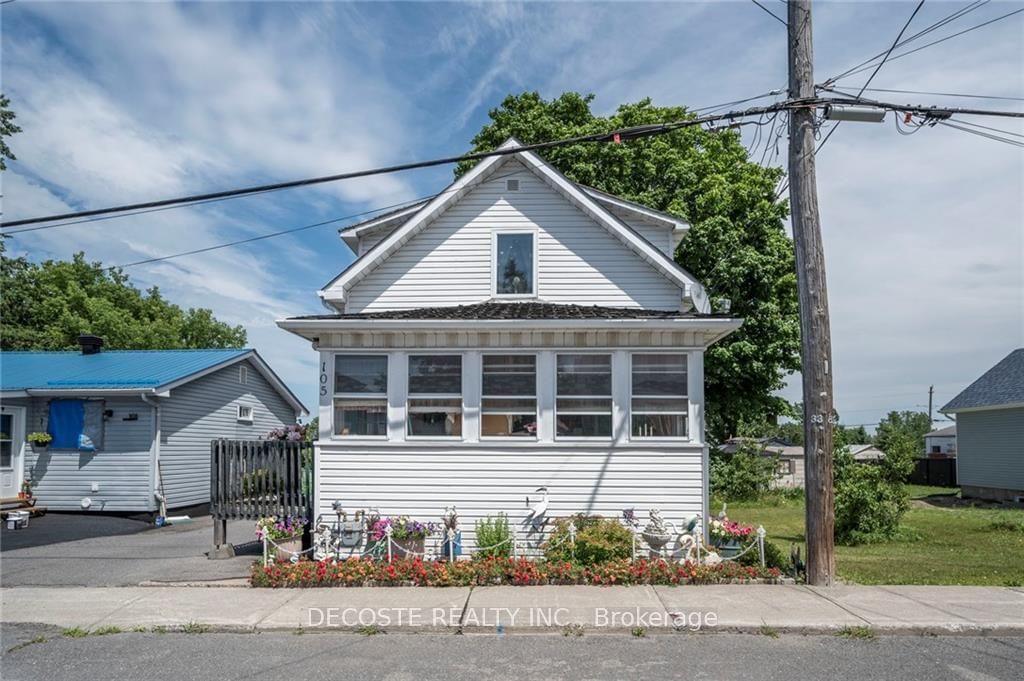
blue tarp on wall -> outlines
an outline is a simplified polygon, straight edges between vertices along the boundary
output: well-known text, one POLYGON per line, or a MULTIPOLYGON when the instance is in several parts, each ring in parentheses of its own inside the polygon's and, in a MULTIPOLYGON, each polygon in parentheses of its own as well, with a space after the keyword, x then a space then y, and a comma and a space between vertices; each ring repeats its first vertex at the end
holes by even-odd
POLYGON ((49 404, 48 431, 53 438, 51 446, 56 449, 78 449, 80 444, 80 437, 83 433, 84 421, 84 404, 82 400, 51 400, 49 404))

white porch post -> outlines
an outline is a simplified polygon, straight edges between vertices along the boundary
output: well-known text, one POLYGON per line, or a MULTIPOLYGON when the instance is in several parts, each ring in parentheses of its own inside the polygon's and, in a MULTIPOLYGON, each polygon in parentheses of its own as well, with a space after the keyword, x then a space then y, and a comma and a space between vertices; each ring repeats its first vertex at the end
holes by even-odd
POLYGON ((630 394, 631 390, 630 357, 628 351, 619 350, 612 352, 612 437, 613 443, 617 445, 627 443, 630 431, 629 424, 630 394))
POLYGON ((554 351, 542 351, 538 353, 537 380, 538 410, 539 421, 538 426, 538 442, 550 443, 554 441, 555 431, 555 413, 556 371, 556 356, 554 351))
POLYGON ((708 540, 708 529, 710 502, 709 493, 709 450, 705 439, 703 350, 695 350, 688 353, 687 358, 688 398, 689 407, 688 414, 688 433, 691 441, 702 444, 702 496, 701 523, 704 541, 708 540))
POLYGON ((388 407, 387 411, 388 431, 388 440, 394 442, 404 442, 406 438, 406 429, 408 381, 408 352, 394 352, 389 354, 388 385, 388 407))
POLYGON ((462 381, 463 403, 463 442, 480 442, 480 424, 482 381, 482 360, 480 351, 467 351, 463 354, 462 381))

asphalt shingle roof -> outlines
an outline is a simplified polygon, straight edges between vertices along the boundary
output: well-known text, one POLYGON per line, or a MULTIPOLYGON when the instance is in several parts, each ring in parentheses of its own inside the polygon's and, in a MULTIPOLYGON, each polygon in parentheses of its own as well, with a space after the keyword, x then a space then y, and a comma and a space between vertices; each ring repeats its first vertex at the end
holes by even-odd
POLYGON ((192 350, 103 351, 93 355, 83 355, 78 351, 56 352, 21 352, 13 351, 0 353, 0 390, 87 389, 147 389, 164 385, 208 369, 253 351, 249 349, 202 349, 192 350))
POLYGON ((1015 350, 971 384, 941 409, 944 413, 967 409, 1024 403, 1024 347, 1015 350))
POLYGON ((682 319, 714 317, 716 315, 699 315, 671 311, 548 303, 544 302, 500 302, 489 301, 477 304, 362 313, 313 315, 290 318, 294 320, 449 320, 551 320, 608 319, 682 319))

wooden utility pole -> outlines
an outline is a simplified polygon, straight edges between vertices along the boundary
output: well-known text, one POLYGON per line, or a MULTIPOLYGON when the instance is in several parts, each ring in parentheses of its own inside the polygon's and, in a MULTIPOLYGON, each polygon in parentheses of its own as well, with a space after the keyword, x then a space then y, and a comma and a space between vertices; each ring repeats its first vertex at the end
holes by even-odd
POLYGON ((934 385, 930 385, 929 390, 928 407, 929 423, 929 427, 931 426, 933 413, 933 405, 934 385))
MULTIPOLYGON (((830 330, 823 248, 817 198, 815 168, 815 108, 791 108, 789 126, 789 173, 791 214, 796 260, 800 313, 805 453, 807 584, 821 586, 832 586, 835 573, 833 529, 834 525, 832 443, 833 413, 830 330)), ((815 98, 810 0, 788 0, 788 54, 790 99, 815 98)))

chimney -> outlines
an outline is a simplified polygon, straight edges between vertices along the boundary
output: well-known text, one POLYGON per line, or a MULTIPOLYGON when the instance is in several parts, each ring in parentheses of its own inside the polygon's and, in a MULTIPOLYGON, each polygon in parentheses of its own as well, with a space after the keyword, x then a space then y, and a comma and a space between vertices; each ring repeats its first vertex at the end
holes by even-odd
POLYGON ((92 335, 80 335, 78 339, 82 355, 100 354, 103 343, 103 339, 100 337, 92 335))

